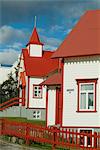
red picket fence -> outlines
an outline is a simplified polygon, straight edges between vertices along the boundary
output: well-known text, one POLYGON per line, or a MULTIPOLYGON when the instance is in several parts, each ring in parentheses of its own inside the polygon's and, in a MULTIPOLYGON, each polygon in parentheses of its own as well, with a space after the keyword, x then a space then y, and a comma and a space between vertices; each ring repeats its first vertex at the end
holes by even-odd
POLYGON ((78 129, 69 129, 71 128, 66 129, 62 128, 58 129, 55 127, 51 127, 49 128, 37 125, 36 125, 29 123, 24 123, 12 121, 5 119, 0 119, 0 135, 6 135, 13 136, 24 139, 26 142, 26 144, 29 144, 30 141, 34 141, 42 143, 46 143, 51 144, 53 149, 55 149, 55 147, 60 147, 71 148, 71 147, 79 149, 94 150, 100 150, 100 132, 96 132, 92 133, 93 132, 87 133, 83 131, 82 132, 78 132, 78 129))

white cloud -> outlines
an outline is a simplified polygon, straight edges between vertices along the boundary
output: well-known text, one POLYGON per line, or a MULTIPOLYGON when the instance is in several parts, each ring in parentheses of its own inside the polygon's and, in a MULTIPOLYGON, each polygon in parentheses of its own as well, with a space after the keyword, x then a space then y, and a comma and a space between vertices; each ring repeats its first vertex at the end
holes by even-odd
POLYGON ((0 52, 0 64, 13 64, 18 58, 19 52, 13 49, 9 48, 10 49, 4 49, 4 51, 2 52, 0 52))
POLYGON ((58 48, 47 44, 44 46, 44 50, 48 50, 53 51, 57 49, 58 48))
POLYGON ((46 33, 46 30, 42 28, 37 28, 37 31, 42 34, 46 33))
POLYGON ((26 38, 27 41, 28 37, 28 33, 25 32, 25 34, 23 30, 14 28, 10 26, 5 25, 1 27, 0 30, 0 42, 1 46, 0 51, 0 63, 5 64, 13 64, 18 58, 18 56, 23 46, 23 42, 26 38))
POLYGON ((9 44, 10 43, 11 44, 15 42, 24 41, 27 37, 28 34, 24 33, 25 32, 21 29, 17 29, 10 26, 5 25, 1 27, 0 30, 0 44, 9 44))
POLYGON ((64 35, 68 35, 72 30, 73 29, 66 29, 68 30, 64 30, 64 35))
POLYGON ((16 43, 11 44, 13 45, 9 45, 6 47, 15 49, 20 50, 21 49, 23 45, 21 44, 23 43, 14 42, 16 43))
POLYGON ((63 29, 63 26, 57 25, 55 25, 51 27, 50 31, 54 32, 59 31, 63 31, 64 27, 63 29))
POLYGON ((45 36, 41 36, 41 38, 43 41, 44 45, 44 49, 49 50, 54 50, 60 45, 61 41, 61 40, 57 38, 53 38, 45 36))

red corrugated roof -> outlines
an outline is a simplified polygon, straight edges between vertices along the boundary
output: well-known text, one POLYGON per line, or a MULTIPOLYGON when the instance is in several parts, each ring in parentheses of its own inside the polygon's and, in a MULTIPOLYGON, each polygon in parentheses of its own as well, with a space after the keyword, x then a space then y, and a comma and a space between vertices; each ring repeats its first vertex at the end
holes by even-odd
POLYGON ((39 77, 41 76, 45 76, 49 73, 57 69, 58 67, 58 60, 51 59, 51 57, 54 52, 47 51, 43 51, 43 56, 41 57, 30 57, 28 53, 28 50, 26 49, 22 49, 23 56, 24 60, 25 71, 27 76, 35 76, 39 77))
POLYGON ((60 85, 62 82, 62 78, 61 73, 56 73, 54 74, 48 78, 46 79, 48 80, 46 80, 40 84, 43 85, 60 85))
POLYGON ((43 45, 40 41, 38 33, 36 27, 35 27, 33 31, 28 44, 36 44, 43 45))
POLYGON ((52 57, 54 58, 61 57, 71 57, 80 56, 99 55, 100 53, 100 10, 90 10, 92 11, 87 11, 81 18, 80 20, 75 27, 69 34, 58 48, 56 52, 54 53, 52 57))

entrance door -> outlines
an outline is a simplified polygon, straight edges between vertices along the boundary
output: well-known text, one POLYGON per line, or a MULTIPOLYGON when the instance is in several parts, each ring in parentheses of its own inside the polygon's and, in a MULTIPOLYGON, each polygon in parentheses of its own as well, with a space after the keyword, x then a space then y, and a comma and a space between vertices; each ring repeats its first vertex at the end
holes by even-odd
POLYGON ((62 101, 61 88, 56 88, 56 121, 55 122, 57 126, 57 124, 61 125, 62 111, 62 101))

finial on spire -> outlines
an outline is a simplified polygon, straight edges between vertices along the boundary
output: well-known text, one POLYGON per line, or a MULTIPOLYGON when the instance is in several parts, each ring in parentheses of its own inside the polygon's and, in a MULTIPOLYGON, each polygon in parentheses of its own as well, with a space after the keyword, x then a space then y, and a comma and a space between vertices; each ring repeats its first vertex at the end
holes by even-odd
POLYGON ((36 15, 34 18, 34 27, 36 27, 36 15))

